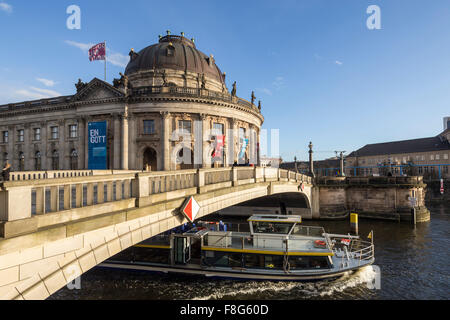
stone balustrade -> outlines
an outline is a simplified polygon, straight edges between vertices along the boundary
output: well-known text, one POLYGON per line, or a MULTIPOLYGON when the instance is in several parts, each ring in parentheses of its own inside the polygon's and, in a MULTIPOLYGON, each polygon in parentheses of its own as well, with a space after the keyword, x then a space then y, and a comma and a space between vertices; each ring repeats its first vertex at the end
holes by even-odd
POLYGON ((422 176, 397 176, 387 177, 384 176, 380 177, 320 177, 316 178, 317 185, 325 185, 329 186, 336 185, 346 185, 350 186, 359 185, 405 185, 407 186, 422 185, 424 184, 422 176))
POLYGON ((277 181, 289 181, 312 183, 311 177, 297 173, 275 168, 245 167, 232 167, 227 168, 199 169, 160 172, 110 171, 64 171, 32 172, 26 173, 20 179, 4 182, 0 190, 0 237, 17 235, 57 223, 64 223, 84 217, 89 217, 108 213, 112 210, 125 210, 129 208, 140 208, 157 203, 163 202, 222 189, 255 183, 277 181))

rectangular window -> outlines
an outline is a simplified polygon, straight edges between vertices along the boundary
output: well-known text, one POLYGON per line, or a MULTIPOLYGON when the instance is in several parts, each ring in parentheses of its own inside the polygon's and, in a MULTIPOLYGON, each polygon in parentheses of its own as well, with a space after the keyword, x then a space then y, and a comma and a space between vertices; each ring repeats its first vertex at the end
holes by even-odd
POLYGON ((423 168, 422 167, 418 167, 418 173, 421 174, 423 173, 423 168))
POLYGON ((41 139, 41 129, 39 128, 35 128, 34 131, 34 141, 40 141, 41 139))
POLYGON ((9 132, 7 131, 3 131, 3 135, 2 133, 3 139, 3 143, 8 143, 9 141, 9 132))
POLYGON ((223 135, 224 133, 224 125, 220 123, 214 123, 213 126, 214 135, 223 135))
POLYGON ((182 130, 184 132, 192 133, 192 122, 188 120, 180 120, 178 124, 179 124, 179 130, 182 130))
POLYGON ((154 120, 144 120, 143 125, 144 134, 150 135, 151 134, 155 134, 155 125, 154 120))
POLYGON ((430 155, 430 160, 433 161, 434 161, 434 155, 430 155))
POLYGON ((423 161, 425 161, 425 156, 423 154, 421 157, 422 162, 423 161))
POLYGON ((440 155, 438 154, 436 154, 435 158, 436 160, 440 160, 440 155))
POLYGON ((18 142, 24 142, 24 130, 22 129, 20 130, 18 130, 18 142))
POLYGON ((56 127, 51 127, 51 139, 58 139, 59 137, 59 127, 55 126, 56 127))
POLYGON ((444 166, 443 168, 443 172, 446 174, 448 174, 449 170, 448 171, 448 166, 444 166))
POLYGON ((443 157, 446 161, 447 160, 449 159, 448 154, 444 154, 443 157))
POLYGON ((69 128, 69 134, 70 138, 77 138, 78 136, 78 126, 76 125, 70 125, 69 128))

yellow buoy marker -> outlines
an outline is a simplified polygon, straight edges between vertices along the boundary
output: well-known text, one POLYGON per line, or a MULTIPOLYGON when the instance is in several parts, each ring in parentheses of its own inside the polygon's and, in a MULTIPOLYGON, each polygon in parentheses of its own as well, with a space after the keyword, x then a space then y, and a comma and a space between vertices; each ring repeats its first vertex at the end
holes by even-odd
POLYGON ((350 219, 351 233, 358 235, 358 215, 357 213, 353 213, 350 215, 350 219))

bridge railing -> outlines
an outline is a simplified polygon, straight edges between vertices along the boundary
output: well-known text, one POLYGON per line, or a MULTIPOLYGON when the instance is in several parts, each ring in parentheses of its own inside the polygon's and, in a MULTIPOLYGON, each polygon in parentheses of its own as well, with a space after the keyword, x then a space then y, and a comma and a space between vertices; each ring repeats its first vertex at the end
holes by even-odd
POLYGON ((4 182, 2 190, 0 193, 0 221, 11 221, 29 218, 34 215, 40 215, 90 206, 107 202, 112 202, 131 198, 131 182, 135 177, 135 173, 123 174, 72 177, 35 180, 24 180, 4 182))
POLYGON ((199 169, 159 172, 113 171, 59 171, 42 173, 41 177, 35 173, 23 173, 28 175, 25 179, 3 182, 0 189, 0 235, 5 232, 1 222, 13 222, 54 213, 62 214, 60 218, 37 219, 46 221, 38 227, 49 225, 51 220, 60 223, 66 223, 75 219, 108 213, 117 210, 126 210, 127 208, 144 207, 150 204, 181 198, 191 195, 204 193, 225 188, 260 182, 285 181, 301 182, 311 184, 311 177, 277 168, 244 167, 199 169))

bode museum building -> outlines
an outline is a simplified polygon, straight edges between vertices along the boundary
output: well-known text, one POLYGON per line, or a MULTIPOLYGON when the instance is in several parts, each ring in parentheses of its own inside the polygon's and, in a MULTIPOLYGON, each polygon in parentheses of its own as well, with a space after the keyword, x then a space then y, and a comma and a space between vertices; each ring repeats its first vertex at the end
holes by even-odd
POLYGON ((236 82, 230 92, 225 83, 225 76, 216 64, 213 56, 204 54, 196 48, 194 41, 187 38, 168 34, 152 45, 138 52, 131 50, 129 62, 124 73, 111 84, 95 78, 88 83, 78 81, 74 95, 4 105, 0 107, 0 158, 3 165, 7 160, 15 171, 106 169, 139 170, 146 169, 154 171, 231 166, 236 163, 243 164, 259 164, 259 139, 261 126, 264 120, 260 103, 256 106, 253 92, 250 102, 236 96, 236 82))

